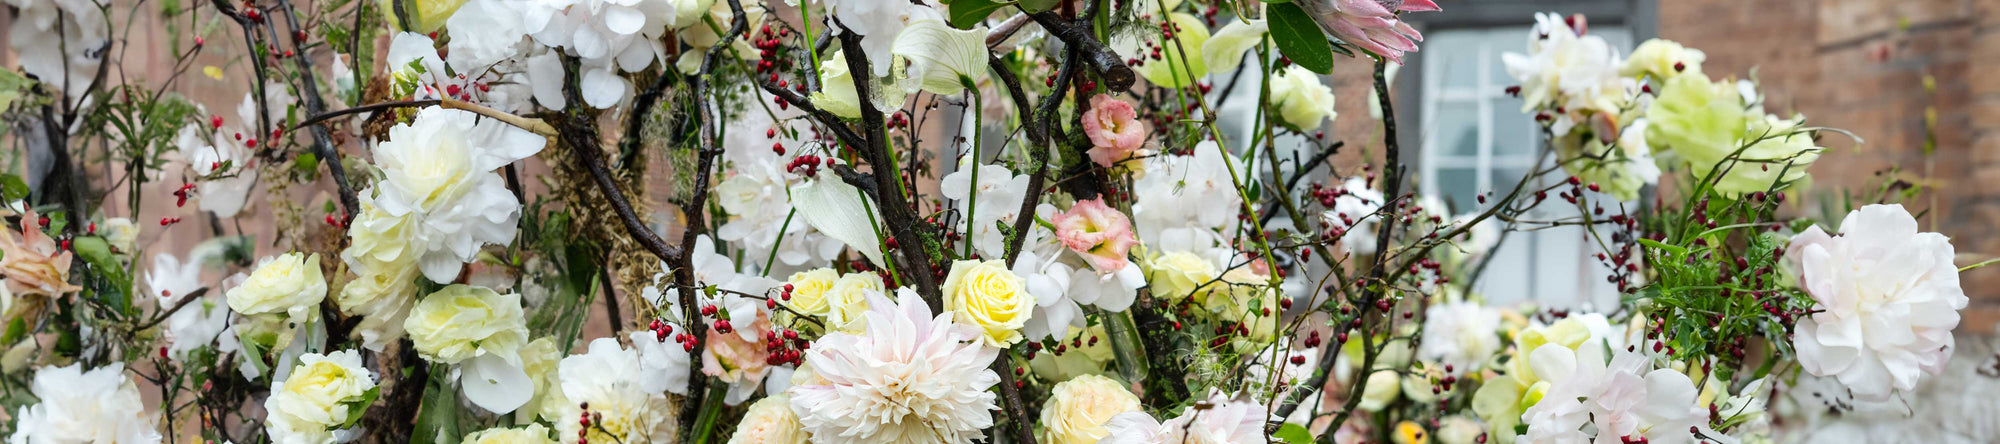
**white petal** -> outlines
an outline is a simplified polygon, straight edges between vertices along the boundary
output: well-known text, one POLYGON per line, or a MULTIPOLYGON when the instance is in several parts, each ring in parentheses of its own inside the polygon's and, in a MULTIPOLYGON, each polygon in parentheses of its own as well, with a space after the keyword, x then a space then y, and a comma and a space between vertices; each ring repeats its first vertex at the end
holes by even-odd
POLYGON ((1239 66, 1244 54, 1251 48, 1261 42, 1268 29, 1268 25, 1265 20, 1246 19, 1232 22, 1226 25, 1203 44, 1202 55, 1205 62, 1213 71, 1220 72, 1232 71, 1239 66))
POLYGON ((561 110, 566 108, 566 100, 563 94, 562 87, 565 81, 565 71, 558 56, 555 52, 551 51, 528 58, 527 63, 528 80, 533 86, 533 96, 543 107, 555 110, 561 110))
POLYGON ((508 363, 506 359, 492 354, 484 354, 467 361, 462 368, 461 387, 468 400, 480 407, 496 414, 503 414, 511 412, 527 402, 534 392, 523 387, 532 387, 533 383, 523 368, 518 365, 508 363))
POLYGON ((834 177, 828 172, 816 180, 807 180, 791 187, 792 202, 797 209, 798 214, 805 217, 807 223, 815 229, 850 246, 877 264, 885 264, 872 220, 880 221, 880 217, 874 208, 864 201, 860 190, 834 177))
POLYGON ((647 18, 643 12, 635 8, 623 7, 611 7, 605 9, 600 15, 607 29, 613 32, 624 35, 636 34, 645 26, 647 18))
POLYGON ((597 68, 586 72, 582 80, 581 87, 584 100, 590 106, 601 109, 606 109, 617 105, 625 96, 629 85, 626 80, 609 69, 597 68))
POLYGON ((962 79, 977 80, 984 77, 986 48, 984 42, 989 30, 981 26, 970 30, 960 30, 947 25, 941 20, 923 20, 912 23, 897 36, 892 52, 911 61, 911 76, 921 78, 922 89, 941 95, 954 95, 964 90, 962 79))

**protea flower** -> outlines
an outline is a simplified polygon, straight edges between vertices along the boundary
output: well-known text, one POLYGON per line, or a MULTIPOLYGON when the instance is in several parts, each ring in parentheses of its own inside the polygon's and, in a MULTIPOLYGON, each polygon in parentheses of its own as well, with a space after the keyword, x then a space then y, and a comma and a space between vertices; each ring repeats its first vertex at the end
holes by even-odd
POLYGON ((1398 17, 1398 12, 1439 11, 1440 7, 1431 0, 1303 0, 1294 2, 1306 11, 1324 31, 1348 43, 1400 64, 1404 53, 1418 50, 1416 42, 1423 40, 1421 34, 1398 17))

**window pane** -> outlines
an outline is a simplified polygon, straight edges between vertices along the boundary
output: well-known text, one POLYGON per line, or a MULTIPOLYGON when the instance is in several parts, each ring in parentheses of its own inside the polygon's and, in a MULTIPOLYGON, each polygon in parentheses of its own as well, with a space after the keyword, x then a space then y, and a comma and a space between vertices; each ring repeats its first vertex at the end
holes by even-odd
POLYGON ((1523 101, 1517 97, 1503 96, 1492 100, 1490 108, 1494 134, 1492 142, 1495 157, 1515 155, 1533 155, 1539 143, 1539 126, 1530 115, 1521 111, 1523 101))
POLYGON ((1526 54, 1531 27, 1508 27, 1506 28, 1494 28, 1487 33, 1486 45, 1490 56, 1488 60, 1488 85, 1496 90, 1490 93, 1499 93, 1498 89, 1520 84, 1506 70, 1503 54, 1509 53, 1526 54))
POLYGON ((1474 103, 1456 102, 1438 102, 1439 106, 1433 124, 1435 130, 1432 134, 1436 143, 1437 153, 1469 157, 1478 155, 1479 142, 1478 137, 1479 121, 1478 108, 1474 103))
POLYGON ((1437 176, 1436 181, 1441 190, 1430 190, 1436 193, 1453 207, 1466 207, 1468 203, 1476 201, 1476 195, 1480 193, 1476 168, 1451 167, 1436 169, 1437 176))
POLYGON ((1482 42, 1479 33, 1450 33, 1440 35, 1424 44, 1423 48, 1425 68, 1439 74, 1440 87, 1450 89, 1470 89, 1477 88, 1480 53, 1482 42))

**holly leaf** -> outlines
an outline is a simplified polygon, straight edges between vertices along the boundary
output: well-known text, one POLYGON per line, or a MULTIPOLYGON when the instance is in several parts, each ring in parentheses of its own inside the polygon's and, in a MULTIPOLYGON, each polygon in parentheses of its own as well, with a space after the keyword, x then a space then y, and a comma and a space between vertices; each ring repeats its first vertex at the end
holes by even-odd
POLYGON ((1330 73, 1333 67, 1333 47, 1316 23, 1301 7, 1291 3, 1271 4, 1268 9, 1271 36, 1282 54, 1295 64, 1317 73, 1324 74, 1330 73))

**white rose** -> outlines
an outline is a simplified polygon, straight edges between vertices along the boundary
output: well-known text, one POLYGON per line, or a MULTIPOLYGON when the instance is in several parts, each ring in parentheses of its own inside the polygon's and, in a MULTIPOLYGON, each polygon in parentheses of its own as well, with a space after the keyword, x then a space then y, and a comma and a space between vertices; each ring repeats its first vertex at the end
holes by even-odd
POLYGON ((527 342, 527 330, 518 294, 500 294, 490 289, 466 285, 451 285, 422 299, 414 308, 404 325, 420 355, 427 360, 447 364, 455 364, 477 356, 489 354, 517 361, 520 348, 527 342))
POLYGON ((317 314, 317 306, 327 295, 327 285, 316 254, 310 256, 295 252, 268 259, 257 267, 244 283, 228 291, 226 295, 227 303, 231 309, 246 315, 274 314, 283 313, 296 320, 313 319, 317 314))
POLYGON ((1318 74, 1294 64, 1270 80, 1272 105, 1286 124, 1301 130, 1310 130, 1320 128, 1323 122, 1336 117, 1335 98, 1330 87, 1323 84, 1318 74))
POLYGON ((359 416, 372 400, 376 386, 373 375, 364 367, 358 354, 351 350, 343 350, 326 355, 311 353, 303 355, 286 380, 276 383, 264 404, 267 414, 267 432, 275 443, 325 443, 335 441, 332 430, 359 416))
POLYGON ((1058 384, 1052 391, 1049 399, 1042 411, 1040 419, 1043 425, 1042 442, 1054 444, 1093 444, 1111 434, 1107 426, 1112 417, 1122 413, 1143 411, 1138 398, 1118 382, 1099 375, 1084 375, 1058 384))
POLYGON ((1817 376, 1834 377, 1860 400, 1884 400, 1896 391, 1912 391, 1925 373, 1936 375, 1943 370, 1954 345, 1952 331, 1961 321, 1958 311, 1968 305, 1953 259, 1954 248, 1943 234, 1920 232, 1918 222, 1901 205, 1869 205, 1849 213, 1841 223, 1842 236, 1831 236, 1815 226, 1793 238, 1785 256, 1800 281, 1800 287, 1814 298, 1818 311, 1799 321, 1793 339, 1801 368, 1817 376))
POLYGON ((849 273, 838 278, 822 295, 827 306, 825 315, 828 327, 837 331, 858 332, 865 330, 865 323, 862 315, 868 311, 868 296, 886 294, 882 279, 876 275, 865 273, 849 273))
POLYGON ((1401 384, 1401 379, 1395 371, 1389 370, 1381 370, 1371 374, 1366 379, 1361 401, 1358 407, 1364 410, 1379 411, 1395 400, 1402 391, 1401 384))
POLYGON ((541 424, 530 424, 522 428, 496 428, 483 430, 467 435, 461 442, 465 444, 557 444, 554 440, 549 438, 550 430, 541 424))
POLYGON ((751 405, 748 411, 738 424, 727 444, 807 444, 809 435, 804 431, 797 415, 790 409, 790 396, 778 394, 763 399, 751 405))
POLYGON ((138 227, 130 218, 108 218, 98 229, 108 243, 120 251, 131 252, 135 250, 137 241, 140 231, 138 227))
POLYGON ((1632 52, 1621 72, 1623 76, 1634 77, 1649 75, 1663 80, 1672 78, 1683 72, 1702 72, 1701 64, 1705 61, 1705 53, 1697 49, 1687 48, 1677 42, 1658 38, 1645 41, 1632 52))
POLYGON ((977 327, 982 331, 981 340, 991 346, 1004 348, 1022 340, 1021 329, 1033 314, 1037 299, 1026 290, 1026 283, 1000 260, 980 261, 961 260, 953 263, 952 268, 941 288, 945 310, 951 312, 956 323, 977 327))

